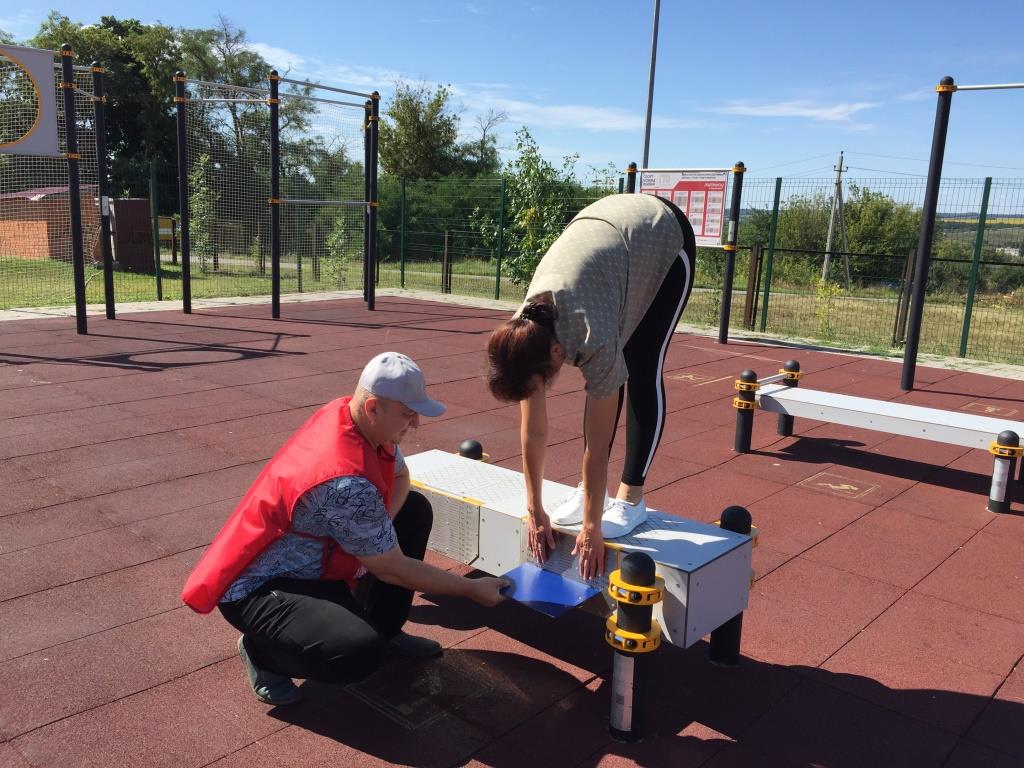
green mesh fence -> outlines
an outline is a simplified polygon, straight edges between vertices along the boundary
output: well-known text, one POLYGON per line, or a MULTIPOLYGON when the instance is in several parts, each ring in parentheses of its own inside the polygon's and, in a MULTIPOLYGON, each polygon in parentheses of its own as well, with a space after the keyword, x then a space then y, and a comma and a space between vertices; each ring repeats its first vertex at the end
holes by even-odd
MULTIPOLYGON (((830 249, 825 249, 835 181, 828 179, 783 179, 778 210, 772 205, 746 209, 740 242, 764 244, 766 258, 761 265, 758 330, 878 350, 899 349, 904 338, 913 254, 919 232, 925 179, 844 179, 842 227, 837 226, 830 249), (776 235, 771 249, 770 222, 775 214, 776 235)), ((1024 261, 1019 253, 1024 231, 1020 180, 994 180, 986 207, 984 179, 950 179, 941 182, 920 350, 943 355, 966 355, 1011 362, 1024 360, 1016 340, 1024 329, 1021 287, 1024 283, 1024 261), (974 263, 977 262, 973 306, 967 307, 974 263), (979 236, 983 211, 987 215, 979 236)))
MULTIPOLYGON (((2 154, 0 158, 0 309, 54 305, 73 305, 74 293, 67 160, 62 157, 25 156, 2 154)), ((91 303, 103 302, 102 255, 97 247, 100 225, 92 76, 89 67, 76 67, 74 73, 74 95, 78 141, 81 203, 87 299, 91 303)), ((0 55, 0 137, 7 141, 27 131, 35 117, 35 110, 19 108, 26 102, 26 94, 34 92, 27 74, 11 60, 0 55)), ((66 137, 62 90, 57 86, 58 150, 66 152, 66 137)), ((54 68, 55 85, 62 80, 60 69, 54 68)))

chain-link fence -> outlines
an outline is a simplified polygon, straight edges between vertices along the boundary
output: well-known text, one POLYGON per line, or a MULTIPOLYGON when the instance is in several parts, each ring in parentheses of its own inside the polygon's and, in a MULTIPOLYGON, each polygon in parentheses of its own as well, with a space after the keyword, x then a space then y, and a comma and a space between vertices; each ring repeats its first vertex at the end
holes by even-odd
POLYGON ((300 91, 281 94, 280 142, 281 152, 281 293, 361 288, 365 230, 364 107, 357 102, 334 97, 332 93, 305 87, 300 91))
MULTIPOLYGON (((63 304, 70 305, 75 303, 68 180, 68 161, 63 157, 52 157, 0 154, 0 308, 63 304)), ((100 224, 92 73, 89 67, 74 67, 74 95, 78 146, 83 239, 87 301, 103 302, 102 256, 98 248, 100 224)), ((0 55, 0 140, 9 141, 29 130, 35 119, 34 99, 38 98, 27 73, 12 60, 0 55)), ((55 67, 54 76, 58 125, 58 150, 67 152, 61 70, 55 67)))

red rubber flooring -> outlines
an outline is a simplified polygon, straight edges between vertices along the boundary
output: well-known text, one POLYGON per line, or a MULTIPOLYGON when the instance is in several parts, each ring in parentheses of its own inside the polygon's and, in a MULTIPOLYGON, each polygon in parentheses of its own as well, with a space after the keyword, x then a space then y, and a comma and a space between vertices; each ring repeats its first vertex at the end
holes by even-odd
MULTIPOLYGON (((403 446, 407 454, 478 438, 496 463, 519 468, 517 408, 493 402, 481 379, 487 334, 505 312, 382 297, 372 314, 357 300, 285 305, 279 322, 264 305, 90 319, 90 336, 76 336, 72 319, 45 319, 0 323, 0 767, 49 766, 421 766, 729 766, 1024 766, 1024 509, 1019 488, 1011 515, 986 512, 991 457, 981 452, 806 421, 792 438, 777 438, 773 414, 756 416, 753 453, 733 454, 733 379, 745 367, 767 376, 795 354, 804 365, 804 386, 952 409, 993 409, 1017 419, 1024 417, 1024 382, 920 367, 917 392, 901 393, 898 363, 677 335, 667 356, 670 417, 649 481, 648 502, 661 510, 711 522, 727 504, 747 504, 762 534, 754 556, 758 577, 744 621, 742 666, 733 672, 710 667, 704 642, 686 651, 668 645, 647 658, 646 739, 631 747, 610 741, 607 732, 612 651, 603 643, 600 619, 578 610, 554 621, 509 602, 492 611, 442 597, 418 597, 410 630, 441 640, 447 651, 439 661, 391 664, 355 687, 305 684, 306 700, 294 708, 267 708, 251 696, 235 653, 235 633, 218 615, 199 617, 178 602, 182 580, 265 460, 319 404, 350 391, 366 359, 389 348, 419 360, 448 413, 423 425, 403 446)), ((567 368, 553 398, 548 477, 573 484, 580 474, 582 379, 567 368)), ((611 468, 621 466, 621 433, 611 468)), ((442 568, 461 567, 432 554, 442 568)))

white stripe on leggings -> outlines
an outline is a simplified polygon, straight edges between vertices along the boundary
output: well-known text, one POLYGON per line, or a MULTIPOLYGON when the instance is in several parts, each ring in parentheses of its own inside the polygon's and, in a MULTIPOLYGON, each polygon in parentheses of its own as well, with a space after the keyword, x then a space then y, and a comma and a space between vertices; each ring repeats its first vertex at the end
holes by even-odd
POLYGON ((674 320, 664 340, 660 353, 656 379, 657 406, 658 410, 657 428, 651 444, 649 455, 643 470, 643 477, 646 478, 660 441, 666 419, 663 374, 664 361, 667 353, 667 349, 691 290, 690 265, 684 250, 676 257, 682 260, 685 272, 684 290, 674 315, 674 320))

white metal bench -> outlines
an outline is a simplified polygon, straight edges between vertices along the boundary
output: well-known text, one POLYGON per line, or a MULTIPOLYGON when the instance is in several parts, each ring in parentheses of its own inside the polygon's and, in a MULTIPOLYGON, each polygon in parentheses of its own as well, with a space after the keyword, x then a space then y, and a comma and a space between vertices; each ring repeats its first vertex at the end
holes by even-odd
POLYGON ((748 452, 754 408, 780 414, 779 434, 792 435, 792 418, 799 417, 988 451, 995 456, 992 487, 989 500, 990 512, 1007 512, 1010 507, 1008 486, 1011 481, 1014 463, 1024 452, 1019 443, 1024 433, 1024 422, 827 392, 798 387, 799 367, 791 360, 779 374, 757 381, 753 372, 745 371, 735 385, 740 395, 733 401, 737 408, 736 450, 740 452, 748 452))

